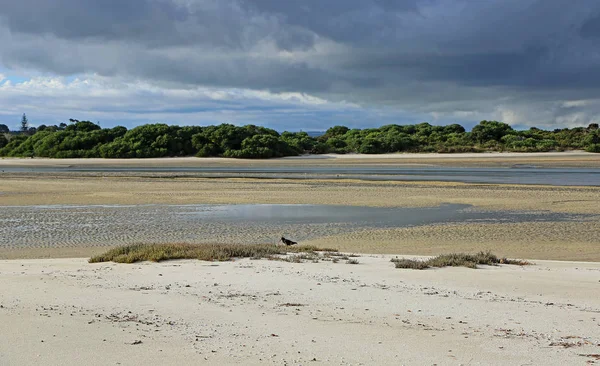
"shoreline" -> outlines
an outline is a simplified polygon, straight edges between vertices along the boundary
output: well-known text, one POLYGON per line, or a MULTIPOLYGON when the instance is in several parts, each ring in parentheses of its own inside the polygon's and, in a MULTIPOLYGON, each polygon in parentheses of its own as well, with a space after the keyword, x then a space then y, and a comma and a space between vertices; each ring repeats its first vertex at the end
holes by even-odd
POLYGON ((506 164, 535 164, 579 167, 581 166, 600 167, 600 154, 589 153, 581 151, 571 151, 569 152, 523 153, 507 152, 469 153, 452 153, 448 154, 426 153, 368 154, 333 154, 313 155, 268 159, 201 158, 193 157, 175 157, 135 159, 102 159, 98 158, 84 159, 18 158, 0 157, 0 167, 53 167, 74 165, 78 167, 93 166, 119 166, 160 167, 179 166, 183 167, 204 166, 268 166, 297 165, 358 165, 371 164, 388 165, 392 164, 403 165, 415 165, 474 166, 490 164, 494 166, 506 164))

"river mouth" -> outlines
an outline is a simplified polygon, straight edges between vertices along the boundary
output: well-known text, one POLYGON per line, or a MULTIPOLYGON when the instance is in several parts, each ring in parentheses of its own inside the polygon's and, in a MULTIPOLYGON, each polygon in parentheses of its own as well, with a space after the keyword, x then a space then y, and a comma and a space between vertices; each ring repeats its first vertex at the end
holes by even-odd
POLYGON ((372 207, 348 206, 272 204, 240 204, 228 205, 195 204, 191 205, 58 205, 36 206, 5 206, 0 212, 0 248, 41 248, 64 247, 109 246, 137 243, 162 243, 166 242, 199 243, 241 243, 246 244, 275 243, 283 235, 299 242, 317 238, 371 229, 382 229, 441 224, 470 223, 506 223, 578 221, 589 219, 590 215, 544 212, 496 211, 483 211, 463 204, 445 204, 434 207, 372 207))

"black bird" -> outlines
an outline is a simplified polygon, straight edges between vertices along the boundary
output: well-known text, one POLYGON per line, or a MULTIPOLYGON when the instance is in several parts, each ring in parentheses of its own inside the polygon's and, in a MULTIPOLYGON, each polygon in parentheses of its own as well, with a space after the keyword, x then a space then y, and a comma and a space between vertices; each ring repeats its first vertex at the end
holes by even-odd
POLYGON ((298 244, 297 242, 290 240, 289 240, 282 236, 281 238, 281 242, 284 242, 282 243, 288 246, 298 244))

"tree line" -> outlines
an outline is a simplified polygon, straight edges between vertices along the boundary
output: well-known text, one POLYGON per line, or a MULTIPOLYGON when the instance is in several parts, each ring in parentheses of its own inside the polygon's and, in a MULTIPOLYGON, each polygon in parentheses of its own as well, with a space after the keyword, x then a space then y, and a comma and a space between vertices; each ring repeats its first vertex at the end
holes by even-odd
POLYGON ((96 123, 71 119, 69 124, 30 128, 22 120, 22 130, 12 134, 5 125, 0 125, 0 156, 15 157, 84 158, 142 158, 187 156, 262 159, 306 154, 349 153, 376 154, 402 152, 435 152, 439 153, 499 151, 530 152, 562 151, 579 149, 591 152, 600 152, 600 130, 597 124, 591 124, 587 127, 567 128, 548 131, 533 127, 527 130, 515 130, 508 124, 496 121, 482 121, 469 132, 459 124, 436 126, 426 123, 411 125, 386 125, 378 128, 356 129, 340 126, 329 128, 323 135, 316 137, 310 136, 305 132, 278 132, 272 129, 253 125, 239 126, 224 124, 213 126, 175 126, 164 124, 148 124, 129 129, 124 127, 102 128, 96 123))

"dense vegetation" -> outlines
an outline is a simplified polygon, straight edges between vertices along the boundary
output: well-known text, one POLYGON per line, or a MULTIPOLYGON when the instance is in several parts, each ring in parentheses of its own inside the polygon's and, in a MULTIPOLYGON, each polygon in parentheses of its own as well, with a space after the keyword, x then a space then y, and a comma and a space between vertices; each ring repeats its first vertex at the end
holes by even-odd
POLYGON ((308 153, 316 154, 329 153, 354 153, 375 154, 397 152, 437 152, 441 153, 460 152, 504 151, 526 152, 557 151, 580 149, 592 152, 600 152, 600 131, 597 124, 577 128, 548 131, 535 128, 521 131, 514 130, 510 125, 495 121, 482 121, 468 133, 461 125, 434 126, 428 123, 412 125, 387 125, 379 128, 361 129, 352 129, 342 126, 336 126, 329 129, 322 136, 312 137, 304 132, 278 132, 272 129, 251 125, 240 127, 229 124, 203 127, 195 126, 180 127, 163 124, 148 124, 128 130, 124 127, 103 128, 89 121, 70 120, 70 124, 32 128, 23 127, 19 133, 0 132, 0 156, 24 157, 79 158, 139 158, 184 156, 250 158, 268 158, 298 155, 308 153))

